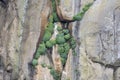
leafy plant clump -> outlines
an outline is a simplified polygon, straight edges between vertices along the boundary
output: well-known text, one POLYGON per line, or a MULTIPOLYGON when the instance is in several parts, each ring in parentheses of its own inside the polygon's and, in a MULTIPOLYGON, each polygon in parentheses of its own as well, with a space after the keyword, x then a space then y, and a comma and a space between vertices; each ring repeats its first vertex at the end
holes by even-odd
POLYGON ((55 0, 52 0, 52 7, 53 9, 52 14, 53 18, 53 22, 58 22, 59 20, 56 9, 56 5, 55 0))
POLYGON ((43 38, 44 43, 45 42, 47 41, 51 38, 52 34, 48 31, 45 31, 43 38))
POLYGON ((51 34, 54 32, 54 24, 50 22, 49 24, 48 22, 47 29, 51 34))
POLYGON ((56 71, 53 67, 51 70, 50 68, 50 74, 53 76, 54 80, 60 80, 60 75, 61 77, 60 72, 56 71))
POLYGON ((38 60, 37 59, 33 59, 32 61, 32 65, 35 67, 37 64, 38 66, 38 60))
POLYGON ((75 49, 75 46, 73 46, 74 45, 76 44, 72 36, 70 35, 70 31, 68 29, 62 29, 61 27, 58 27, 58 29, 57 29, 59 33, 58 34, 56 38, 56 42, 58 44, 58 52, 60 54, 62 65, 65 66, 65 64, 67 60, 68 55, 70 48, 75 49), (72 45, 74 48, 72 48, 72 45), (71 41, 73 41, 71 42, 71 41), (72 43, 72 44, 71 44, 72 43), (71 47, 70 46, 71 46, 71 47))
POLYGON ((85 5, 80 13, 79 13, 73 17, 73 20, 80 21, 83 17, 86 12, 87 10, 88 12, 88 10, 91 6, 93 3, 88 3, 90 4, 85 5))

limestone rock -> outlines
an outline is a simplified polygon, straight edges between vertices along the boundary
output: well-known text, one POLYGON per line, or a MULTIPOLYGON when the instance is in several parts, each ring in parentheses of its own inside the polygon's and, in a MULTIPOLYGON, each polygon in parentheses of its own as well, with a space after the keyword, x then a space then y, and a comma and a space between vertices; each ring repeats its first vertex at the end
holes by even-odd
POLYGON ((120 80, 120 68, 117 68, 114 75, 115 75, 115 80, 120 80))
POLYGON ((50 63, 50 59, 46 54, 45 56, 41 56, 38 61, 38 66, 36 66, 35 75, 33 77, 34 80, 53 80, 53 78, 51 74, 50 73, 50 69, 46 68, 48 67, 43 67, 42 64, 44 64, 48 66, 52 66, 51 61, 50 63))
MULTIPOLYGON (((34 69, 31 63, 31 62, 37 49, 39 44, 42 40, 42 38, 44 34, 45 29, 49 21, 49 16, 51 15, 52 11, 52 5, 51 0, 0 0, 0 80, 54 80, 52 75, 50 73, 50 69, 46 68, 48 67, 44 67, 40 64, 44 63, 49 66, 62 73, 61 74, 61 80, 119 80, 120 74, 120 38, 119 31, 120 33, 120 0, 55 0, 57 4, 57 14, 60 19, 59 23, 54 23, 55 27, 54 34, 53 34, 51 39, 54 39, 58 33, 56 29, 57 26, 61 26, 64 28, 68 28, 75 39, 77 44, 76 49, 75 47, 76 54, 73 54, 71 50, 70 49, 65 67, 62 66, 60 55, 57 51, 57 45, 56 45, 52 48, 47 50, 45 55, 41 55, 39 59, 38 60, 38 64, 34 69), (94 1, 93 5, 88 10, 83 17, 81 21, 74 21, 72 20, 73 16, 81 11, 84 6, 85 5, 94 1)), ((56 74, 54 74, 55 78, 56 74)))
POLYGON ((119 36, 118 36, 120 24, 119 26, 118 21, 120 21, 120 14, 119 16, 120 11, 118 10, 120 10, 118 6, 120 6, 120 1, 118 0, 108 0, 110 1, 104 0, 97 0, 93 5, 88 11, 85 15, 82 21, 81 22, 80 31, 79 29, 81 42, 82 43, 80 47, 82 48, 80 49, 84 49, 84 50, 89 57, 94 61, 100 62, 104 64, 109 64, 114 66, 118 66, 119 64, 119 36))
POLYGON ((73 19, 74 13, 74 5, 75 1, 73 0, 61 0, 56 3, 58 3, 57 7, 57 11, 59 18, 63 21, 71 21, 73 19))
POLYGON ((62 73, 62 75, 61 80, 72 80, 73 79, 73 75, 71 74, 74 74, 74 68, 73 70, 72 61, 73 60, 72 56, 73 58, 72 51, 71 49, 68 54, 68 58, 66 62, 66 65, 62 73))
MULTIPOLYGON (((60 55, 58 52, 58 45, 54 45, 56 46, 53 46, 52 54, 52 58, 55 70, 59 71, 57 72, 62 72, 63 69, 61 60, 60 55)), ((58 34, 57 27, 60 26, 61 28, 61 24, 59 23, 55 23, 55 27, 53 36, 51 37, 54 39, 55 39, 57 34, 58 34)))
POLYGON ((105 66, 98 63, 94 63, 90 60, 86 54, 81 54, 80 62, 81 60, 80 67, 81 65, 80 70, 81 75, 80 78, 82 80, 113 80, 113 69, 111 68, 106 68, 105 66))

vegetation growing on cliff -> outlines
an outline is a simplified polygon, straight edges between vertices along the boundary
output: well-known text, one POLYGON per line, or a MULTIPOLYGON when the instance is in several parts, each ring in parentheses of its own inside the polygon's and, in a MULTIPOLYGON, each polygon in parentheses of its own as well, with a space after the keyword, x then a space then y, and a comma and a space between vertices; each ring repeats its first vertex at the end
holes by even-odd
POLYGON ((87 10, 88 12, 88 10, 91 6, 93 3, 88 3, 90 4, 86 4, 83 8, 82 11, 77 14, 73 17, 73 20, 79 21, 82 20, 83 17, 86 12, 87 10))
MULTIPOLYGON (((32 62, 32 65, 35 67, 38 63, 38 61, 37 61, 40 56, 41 55, 45 55, 45 54, 48 49, 52 49, 53 46, 57 44, 58 46, 58 53, 60 54, 61 60, 63 67, 65 66, 67 60, 68 54, 70 49, 72 49, 73 52, 71 52, 75 54, 76 42, 72 35, 71 34, 69 30, 70 29, 64 28, 63 28, 60 26, 57 27, 58 33, 55 39, 51 39, 52 35, 54 32, 54 23, 59 21, 59 19, 57 15, 56 9, 56 5, 55 0, 52 0, 52 4, 53 10, 52 14, 49 18, 48 20, 49 22, 45 30, 45 32, 41 43, 40 43, 38 48, 35 54, 34 58, 32 62)), ((50 74, 53 76, 54 80, 60 80, 60 76, 61 76, 60 72, 56 71, 53 67, 50 67, 48 66, 44 63, 40 65, 43 67, 48 67, 49 70, 50 68, 50 74)), ((85 6, 80 13, 79 13, 73 17, 73 20, 77 20, 78 21, 82 19, 85 13, 89 8, 92 4, 92 3, 86 5, 85 6)))

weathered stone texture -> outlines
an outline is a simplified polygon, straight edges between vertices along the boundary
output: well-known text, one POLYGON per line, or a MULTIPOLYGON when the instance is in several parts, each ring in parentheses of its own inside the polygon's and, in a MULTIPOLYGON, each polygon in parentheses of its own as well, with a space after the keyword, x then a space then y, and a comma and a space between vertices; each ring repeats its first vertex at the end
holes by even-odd
MULTIPOLYGON (((70 51, 68 55, 68 58, 65 66, 63 67, 61 62, 59 53, 57 51, 57 45, 53 47, 53 49, 48 50, 45 56, 40 56, 40 57, 38 61, 38 66, 33 70, 31 63, 32 60, 38 46, 38 45, 42 39, 46 25, 48 24, 48 19, 52 11, 51 2, 51 0, 0 0, 0 80, 36 80, 54 80, 51 74, 50 73, 50 69, 41 67, 41 64, 44 63, 51 66, 56 70, 62 73, 61 76, 61 80, 119 80, 120 74, 119 65, 120 67, 120 34, 119 36, 120 30, 120 0, 60 0, 60 3, 58 4, 59 0, 55 0, 57 3, 57 13, 59 17, 62 22, 56 23, 53 25, 58 26, 56 25, 67 27, 70 29, 72 34, 76 40, 77 46, 75 50, 77 54, 73 54, 71 50, 70 51), (72 22, 73 16, 81 11, 84 6, 85 5, 94 1, 93 5, 92 5, 86 13, 81 21, 76 21, 72 22), (66 25, 65 22, 69 22, 66 25)), ((55 38, 57 33, 58 32, 55 32, 51 39, 55 38)))

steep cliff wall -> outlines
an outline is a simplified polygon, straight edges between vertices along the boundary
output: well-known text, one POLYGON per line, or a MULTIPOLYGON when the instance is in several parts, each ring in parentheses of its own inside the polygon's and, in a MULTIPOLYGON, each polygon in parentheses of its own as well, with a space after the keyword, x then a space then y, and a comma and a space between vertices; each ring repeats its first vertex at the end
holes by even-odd
POLYGON ((119 43, 120 11, 120 0, 0 0, 0 80, 120 80, 120 48, 119 43), (51 41, 53 40, 57 41, 53 45, 51 41), (44 43, 45 45, 45 53, 39 53, 44 51, 44 43), (47 39, 45 36, 46 33, 47 39))

